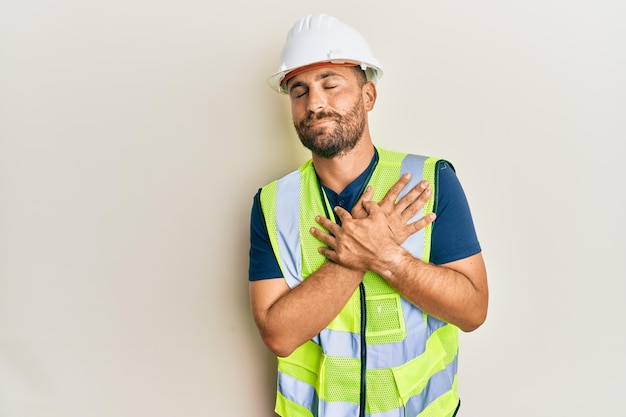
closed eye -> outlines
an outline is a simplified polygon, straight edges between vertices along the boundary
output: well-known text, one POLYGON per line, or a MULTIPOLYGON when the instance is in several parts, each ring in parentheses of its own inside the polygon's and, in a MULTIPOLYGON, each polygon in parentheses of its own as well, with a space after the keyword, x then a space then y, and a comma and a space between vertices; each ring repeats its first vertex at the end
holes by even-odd
POLYGON ((295 82, 291 87, 289 91, 290 96, 294 98, 299 98, 306 94, 308 91, 308 89, 304 83, 299 82, 295 82))
POLYGON ((296 98, 300 98, 307 94, 308 90, 309 89, 302 87, 298 86, 293 88, 292 88, 289 93, 290 93, 291 97, 296 98))

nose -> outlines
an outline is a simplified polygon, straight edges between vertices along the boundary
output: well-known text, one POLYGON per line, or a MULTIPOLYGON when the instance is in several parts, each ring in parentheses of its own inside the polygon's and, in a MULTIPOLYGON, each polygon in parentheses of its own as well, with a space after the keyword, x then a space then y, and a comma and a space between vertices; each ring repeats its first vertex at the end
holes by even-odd
POLYGON ((308 96, 307 107, 308 112, 316 113, 320 111, 326 107, 326 97, 321 88, 317 86, 312 86, 314 87, 310 87, 307 96, 308 96))

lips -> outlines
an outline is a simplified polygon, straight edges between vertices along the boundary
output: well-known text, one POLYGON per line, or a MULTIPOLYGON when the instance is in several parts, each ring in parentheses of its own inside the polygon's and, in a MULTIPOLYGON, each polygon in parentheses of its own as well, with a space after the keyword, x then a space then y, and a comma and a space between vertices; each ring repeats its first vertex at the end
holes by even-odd
POLYGON ((316 120, 308 124, 308 126, 309 128, 318 127, 328 124, 335 121, 334 119, 330 118, 326 118, 322 119, 316 120))
POLYGON ((306 124, 307 128, 310 128, 320 126, 333 122, 340 123, 341 116, 337 114, 327 113, 318 113, 308 119, 306 124))

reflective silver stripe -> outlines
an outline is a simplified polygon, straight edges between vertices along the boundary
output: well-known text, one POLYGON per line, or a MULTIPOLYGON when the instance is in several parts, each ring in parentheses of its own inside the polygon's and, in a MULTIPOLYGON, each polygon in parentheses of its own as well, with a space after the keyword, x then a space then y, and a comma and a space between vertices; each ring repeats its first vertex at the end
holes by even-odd
POLYGON ((357 359, 360 358, 360 334, 337 330, 326 329, 321 330, 319 337, 319 344, 326 355, 331 356, 351 358, 357 359))
MULTIPOLYGON (((314 413, 315 416, 326 417, 349 417, 358 415, 359 404, 343 402, 326 402, 319 399, 313 387, 288 375, 278 372, 278 389, 286 398, 311 410, 319 410, 318 414, 314 413)), ((415 416, 421 412, 433 401, 450 390, 457 371, 457 358, 442 370, 431 377, 427 386, 423 392, 410 398, 406 405, 406 411, 402 407, 378 413, 366 414, 370 417, 403 417, 407 415, 415 416)))
MULTIPOLYGON (((401 198, 405 195, 422 180, 424 164, 427 157, 419 155, 413 155, 409 154, 404 157, 401 167, 401 175, 407 172, 411 172, 412 176, 410 181, 400 194, 399 198, 401 198)), ((422 229, 409 237, 402 246, 415 257, 422 259, 424 247, 424 231, 422 229)), ((409 221, 412 222, 419 220, 423 215, 423 210, 421 210, 409 221)))
POLYGON ((397 408, 383 412, 376 413, 370 414, 366 414, 366 417, 406 417, 407 415, 404 411, 404 407, 399 407, 401 408, 397 408))
POLYGON ((424 353, 429 336, 436 330, 447 324, 437 319, 424 321, 424 313, 404 299, 401 299, 406 325, 406 336, 404 340, 399 342, 376 345, 368 345, 368 356, 367 369, 382 368, 392 368, 400 366, 424 353))
MULTIPOLYGON (((428 316, 428 320, 424 322, 424 313, 404 299, 400 299, 405 320, 407 334, 404 341, 368 346, 368 358, 367 365, 368 369, 379 368, 390 368, 399 366, 420 355, 424 352, 428 336, 447 323, 428 316)), ((319 343, 322 347, 325 355, 360 359, 360 335, 352 333, 327 329, 323 329, 319 336, 319 343)))
POLYGON ((319 416, 322 417, 351 417, 358 416, 359 406, 360 405, 352 403, 344 402, 325 402, 320 402, 319 411, 320 409, 319 416))
POLYGON ((290 288, 297 286, 302 281, 302 265, 300 239, 299 233, 300 211, 300 172, 297 170, 278 180, 276 194, 276 218, 278 245, 284 277, 290 288))
POLYGON ((434 317, 429 315, 428 317, 427 315, 427 323, 428 327, 431 331, 431 332, 436 330, 448 324, 448 323, 445 322, 434 317))
POLYGON ((421 412, 432 402, 451 389, 457 370, 458 354, 454 360, 442 370, 433 375, 430 379, 429 382, 424 391, 417 395, 412 396, 406 405, 407 412, 406 415, 416 416, 421 412))
POLYGON ((287 399, 303 406, 310 410, 314 410, 317 409, 319 400, 314 387, 291 376, 278 371, 277 379, 278 391, 287 399))
MULTIPOLYGON (((328 402, 320 401, 319 412, 316 416, 323 417, 351 417, 358 416, 359 406, 358 404, 343 402, 328 402)), ((405 417, 410 414, 405 414, 403 407, 393 409, 384 412, 369 414, 365 414, 366 417, 405 417)))

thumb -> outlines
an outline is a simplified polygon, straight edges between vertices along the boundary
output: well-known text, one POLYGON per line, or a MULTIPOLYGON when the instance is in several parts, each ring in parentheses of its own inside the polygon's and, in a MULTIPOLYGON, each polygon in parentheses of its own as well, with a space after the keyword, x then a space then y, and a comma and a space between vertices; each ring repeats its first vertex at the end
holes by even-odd
POLYGON ((373 187, 369 184, 351 211, 352 217, 355 218, 360 218, 364 217, 368 214, 364 207, 364 203, 371 200, 373 196, 373 187))
POLYGON ((371 200, 367 200, 369 201, 363 201, 362 205, 366 213, 369 215, 376 211, 376 210, 380 208, 378 203, 371 200))

